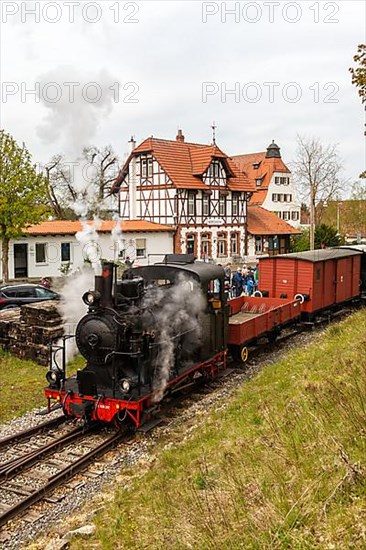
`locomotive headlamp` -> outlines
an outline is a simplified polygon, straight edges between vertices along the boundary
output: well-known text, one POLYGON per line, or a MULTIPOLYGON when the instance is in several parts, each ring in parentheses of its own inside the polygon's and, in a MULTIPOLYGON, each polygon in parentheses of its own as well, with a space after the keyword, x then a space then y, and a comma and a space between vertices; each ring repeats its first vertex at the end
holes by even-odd
POLYGON ((46 375, 46 379, 50 386, 53 386, 58 384, 60 380, 62 374, 55 370, 49 370, 46 375))
POLYGON ((83 301, 87 306, 91 306, 96 305, 99 303, 101 295, 98 291, 89 291, 85 293, 84 294, 82 298, 83 301))
POLYGON ((131 385, 129 380, 127 379, 122 379, 120 382, 120 387, 123 392, 128 393, 130 389, 131 385))

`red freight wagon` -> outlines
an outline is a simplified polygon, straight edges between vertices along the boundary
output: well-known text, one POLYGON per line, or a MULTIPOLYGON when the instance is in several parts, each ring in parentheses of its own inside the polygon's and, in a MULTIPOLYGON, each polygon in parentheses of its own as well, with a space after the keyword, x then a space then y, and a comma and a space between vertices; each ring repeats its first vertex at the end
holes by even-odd
POLYGON ((267 336, 270 340, 275 338, 281 329, 301 314, 301 308, 299 300, 288 300, 273 298, 267 298, 240 296, 229 301, 230 309, 228 336, 228 344, 233 355, 245 362, 248 356, 247 345, 256 341, 256 339, 263 336, 267 336))
POLYGON ((341 249, 326 249, 261 258, 259 262, 259 289, 265 295, 275 298, 293 298, 300 293, 304 298, 301 311, 311 314, 318 311, 352 299, 360 295, 360 272, 361 252, 355 250, 341 249))

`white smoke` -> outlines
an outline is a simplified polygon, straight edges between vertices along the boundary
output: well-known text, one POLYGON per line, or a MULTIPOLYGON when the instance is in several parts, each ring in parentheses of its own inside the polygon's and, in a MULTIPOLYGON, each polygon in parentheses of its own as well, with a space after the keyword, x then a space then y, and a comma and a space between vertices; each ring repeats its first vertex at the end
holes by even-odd
POLYGON ((87 74, 72 66, 59 66, 41 75, 37 79, 40 91, 39 97, 40 101, 47 110, 47 114, 43 122, 36 127, 37 134, 45 142, 50 143, 59 142, 65 152, 75 158, 75 152, 80 150, 80 146, 89 143, 96 134, 101 121, 111 112, 116 99, 115 92, 117 79, 112 77, 104 68, 96 72, 87 74))
MULTIPOLYGON (((94 271, 90 266, 86 266, 81 270, 69 275, 65 280, 65 283, 60 292, 61 296, 61 300, 58 309, 63 320, 64 332, 65 335, 74 335, 77 325, 80 320, 87 312, 87 307, 82 300, 83 294, 89 290, 94 288, 94 271)), ((66 364, 78 354, 78 350, 76 346, 75 338, 66 339, 66 364)), ((60 367, 60 355, 58 352, 55 359, 60 367)), ((60 346, 62 343, 62 339, 56 343, 60 346)))
POLYGON ((98 229, 101 227, 101 221, 95 216, 91 224, 81 219, 82 226, 82 230, 76 233, 76 238, 82 247, 82 254, 85 261, 90 263, 94 271, 95 275, 100 275, 102 267, 101 264, 101 249, 98 243, 99 239, 98 229))
POLYGON ((124 249, 124 240, 122 237, 122 221, 118 216, 114 216, 115 224, 113 228, 111 233, 111 237, 113 245, 114 253, 114 258, 117 262, 118 260, 120 251, 124 249))
POLYGON ((201 317, 205 310, 206 304, 200 285, 194 280, 188 279, 183 274, 178 280, 167 292, 159 288, 144 301, 144 307, 152 307, 155 314, 156 324, 159 328, 159 342, 160 348, 154 380, 154 386, 155 390, 154 401, 158 402, 162 399, 169 380, 171 371, 174 367, 176 348, 179 342, 179 335, 184 335, 184 344, 188 351, 193 351, 200 344, 202 331, 201 317), (156 305, 162 303, 162 307, 157 309, 156 305))

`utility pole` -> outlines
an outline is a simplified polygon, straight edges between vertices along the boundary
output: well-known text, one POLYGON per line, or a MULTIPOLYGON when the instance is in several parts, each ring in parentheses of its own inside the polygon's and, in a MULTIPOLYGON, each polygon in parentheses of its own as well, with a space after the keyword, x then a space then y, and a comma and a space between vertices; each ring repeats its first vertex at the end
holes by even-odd
POLYGON ((314 187, 315 186, 311 185, 310 194, 310 250, 314 250, 315 248, 315 192, 314 187))

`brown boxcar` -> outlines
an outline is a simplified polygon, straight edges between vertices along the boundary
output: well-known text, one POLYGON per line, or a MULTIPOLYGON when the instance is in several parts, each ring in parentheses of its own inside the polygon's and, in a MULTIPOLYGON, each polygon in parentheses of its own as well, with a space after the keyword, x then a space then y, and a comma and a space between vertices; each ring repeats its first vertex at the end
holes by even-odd
POLYGON ((360 295, 360 275, 361 251, 346 249, 324 249, 262 258, 259 262, 259 289, 263 294, 273 298, 287 298, 291 299, 300 294, 305 298, 302 306, 302 311, 309 314, 319 311, 350 300, 360 295))

